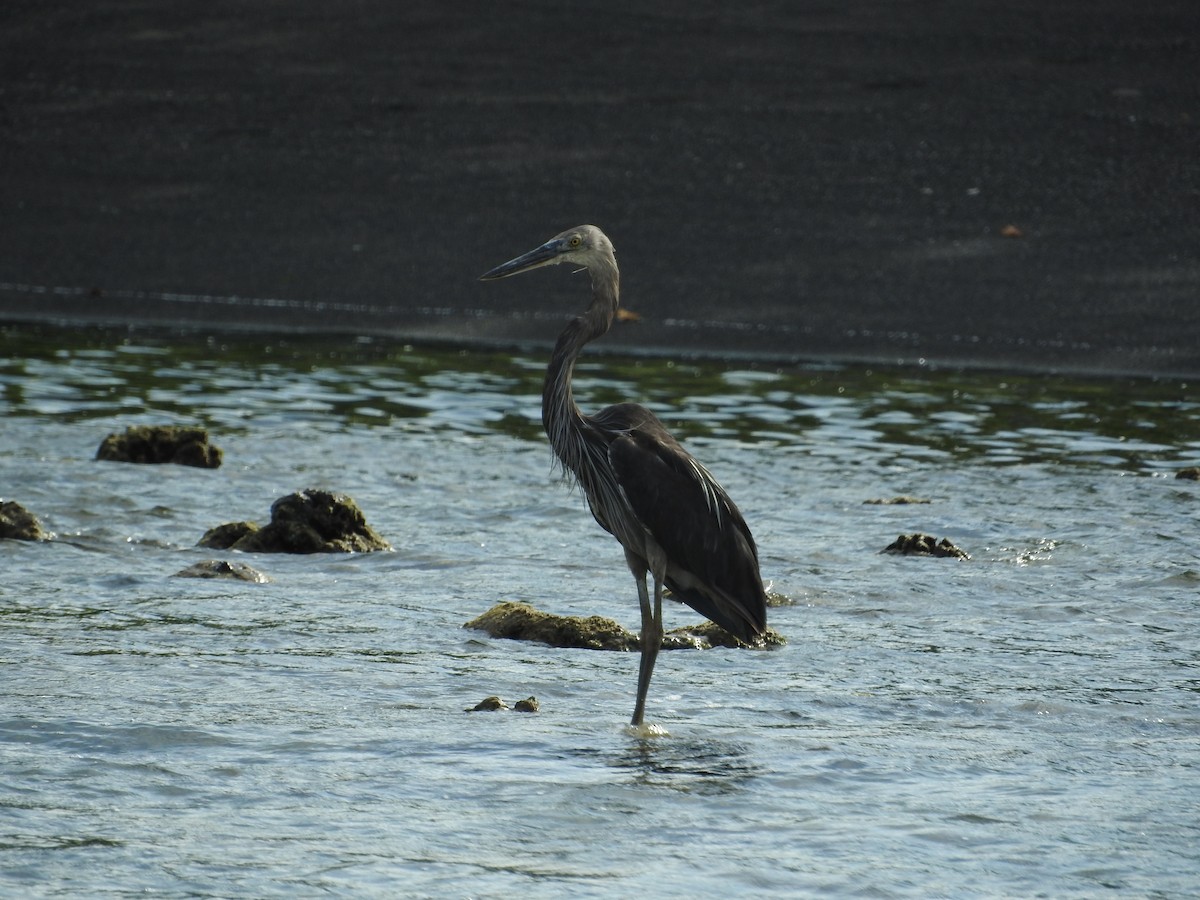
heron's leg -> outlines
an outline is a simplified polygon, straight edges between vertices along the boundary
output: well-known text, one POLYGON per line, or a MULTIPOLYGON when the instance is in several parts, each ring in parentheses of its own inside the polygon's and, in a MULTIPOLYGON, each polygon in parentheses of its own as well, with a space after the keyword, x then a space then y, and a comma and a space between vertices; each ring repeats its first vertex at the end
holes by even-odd
POLYGON ((646 695, 650 687, 650 675, 654 670, 654 660, 658 658, 661 639, 652 646, 650 639, 654 637, 654 611, 650 604, 650 595, 646 587, 646 561, 639 554, 625 550, 625 560, 637 583, 637 603, 642 609, 642 659, 637 671, 637 699, 631 724, 635 726, 641 725, 643 716, 646 715, 646 695))
POLYGON ((654 672, 654 663, 659 657, 659 651, 662 647, 662 583, 655 577, 654 584, 654 609, 650 608, 650 599, 646 587, 646 575, 643 571, 642 577, 637 578, 637 599, 641 602, 642 612, 642 660, 637 672, 637 702, 634 707, 634 717, 631 721, 631 725, 640 726, 646 714, 646 695, 650 688, 650 677, 654 672))

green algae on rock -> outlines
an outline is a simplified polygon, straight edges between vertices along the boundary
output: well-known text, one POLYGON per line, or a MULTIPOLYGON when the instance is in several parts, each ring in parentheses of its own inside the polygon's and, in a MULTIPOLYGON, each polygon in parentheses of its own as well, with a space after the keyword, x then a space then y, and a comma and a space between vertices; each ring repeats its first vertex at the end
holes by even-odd
POLYGON ((462 627, 485 631, 494 637, 540 642, 557 647, 619 651, 632 651, 640 648, 638 636, 611 619, 598 616, 584 617, 559 616, 539 610, 525 603, 504 600, 462 627))
POLYGON ((140 425, 127 427, 123 434, 115 433, 108 435, 97 450, 96 460, 148 464, 174 464, 205 468, 219 468, 224 455, 220 448, 210 443, 208 432, 204 428, 181 426, 156 426, 140 425))
POLYGON ((0 539, 7 539, 29 541, 40 541, 49 539, 50 535, 44 530, 35 515, 20 504, 14 501, 1 501, 0 506, 0 539))

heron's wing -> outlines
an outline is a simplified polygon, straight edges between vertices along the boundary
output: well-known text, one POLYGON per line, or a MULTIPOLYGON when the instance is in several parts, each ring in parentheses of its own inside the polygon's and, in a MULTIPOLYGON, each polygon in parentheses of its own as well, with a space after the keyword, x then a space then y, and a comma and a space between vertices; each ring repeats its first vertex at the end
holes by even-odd
POLYGON ((750 640, 765 629, 765 602, 753 536, 734 503, 708 472, 664 430, 633 429, 615 438, 609 448, 609 459, 623 495, 637 519, 663 551, 668 559, 667 583, 678 598, 742 639, 750 640))

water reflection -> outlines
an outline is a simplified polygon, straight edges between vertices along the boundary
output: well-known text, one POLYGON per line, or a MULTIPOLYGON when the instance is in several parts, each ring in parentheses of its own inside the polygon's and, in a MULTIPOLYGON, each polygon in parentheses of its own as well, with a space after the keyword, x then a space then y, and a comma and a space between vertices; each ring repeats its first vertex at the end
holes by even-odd
MULTIPOLYGON (((819 453, 824 445, 883 465, 942 459, 1001 465, 1048 462, 1154 471, 1200 463, 1200 404, 1191 385, 1177 381, 1018 376, 977 373, 799 366, 765 369, 618 357, 592 357, 580 364, 575 382, 579 402, 587 409, 633 398, 648 405, 685 439, 735 441, 819 453)), ((265 424, 318 419, 331 429, 400 425, 417 430, 504 434, 522 439, 540 440, 541 358, 477 351, 421 349, 388 341, 244 336, 186 340, 94 330, 68 331, 22 326, 0 329, 0 414, 51 417, 60 420, 167 418, 240 433, 265 424)))

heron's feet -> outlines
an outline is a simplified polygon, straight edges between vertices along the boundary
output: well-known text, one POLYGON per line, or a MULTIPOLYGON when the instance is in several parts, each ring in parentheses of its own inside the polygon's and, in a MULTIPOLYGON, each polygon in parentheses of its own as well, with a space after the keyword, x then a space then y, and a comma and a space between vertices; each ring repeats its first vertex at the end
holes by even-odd
POLYGON ((647 723, 643 723, 639 724, 630 724, 625 727, 626 733, 632 737, 643 739, 669 737, 669 733, 666 728, 660 725, 647 723))

